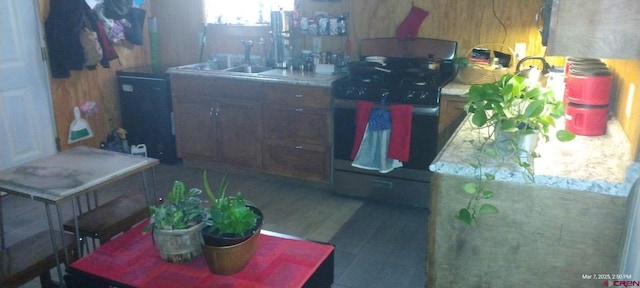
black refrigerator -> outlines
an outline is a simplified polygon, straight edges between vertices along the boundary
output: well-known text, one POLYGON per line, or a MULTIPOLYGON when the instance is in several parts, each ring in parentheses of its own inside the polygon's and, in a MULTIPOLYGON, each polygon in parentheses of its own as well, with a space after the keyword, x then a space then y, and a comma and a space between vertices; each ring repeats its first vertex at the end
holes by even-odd
POLYGON ((166 71, 168 67, 158 67, 154 69, 151 65, 120 70, 116 72, 118 84, 120 107, 123 128, 127 131, 127 137, 129 145, 145 144, 147 151, 147 156, 158 159, 162 163, 172 164, 178 161, 176 150, 175 135, 169 77, 166 71))

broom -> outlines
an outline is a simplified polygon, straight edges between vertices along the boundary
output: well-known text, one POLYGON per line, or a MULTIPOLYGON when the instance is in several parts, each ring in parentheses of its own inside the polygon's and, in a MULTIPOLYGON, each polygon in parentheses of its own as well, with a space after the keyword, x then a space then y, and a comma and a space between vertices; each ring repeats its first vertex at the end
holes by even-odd
POLYGON ((69 144, 93 137, 93 134, 89 124, 87 121, 81 118, 80 109, 76 106, 73 111, 74 111, 74 119, 70 125, 68 141, 69 144))

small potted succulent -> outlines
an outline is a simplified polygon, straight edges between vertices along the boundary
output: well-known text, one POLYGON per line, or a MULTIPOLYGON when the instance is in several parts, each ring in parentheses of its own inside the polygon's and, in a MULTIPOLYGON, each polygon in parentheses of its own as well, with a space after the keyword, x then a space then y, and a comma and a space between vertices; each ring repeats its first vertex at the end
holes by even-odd
POLYGON ((243 269, 255 253, 257 247, 258 235, 261 229, 263 221, 263 213, 244 198, 240 191, 235 195, 228 195, 226 191, 229 184, 226 174, 221 180, 217 189, 217 196, 210 188, 205 171, 203 176, 204 188, 209 198, 208 216, 205 222, 206 226, 201 230, 204 242, 203 250, 209 269, 212 273, 226 275, 236 273, 243 269))
POLYGON ((199 197, 203 190, 196 188, 191 188, 188 192, 183 181, 175 181, 172 190, 168 193, 165 201, 158 205, 154 205, 150 206, 150 222, 143 230, 143 234, 152 229, 154 245, 157 247, 161 258, 169 262, 184 262, 189 261, 201 254, 201 248, 202 238, 201 231, 205 224, 206 212, 199 197))

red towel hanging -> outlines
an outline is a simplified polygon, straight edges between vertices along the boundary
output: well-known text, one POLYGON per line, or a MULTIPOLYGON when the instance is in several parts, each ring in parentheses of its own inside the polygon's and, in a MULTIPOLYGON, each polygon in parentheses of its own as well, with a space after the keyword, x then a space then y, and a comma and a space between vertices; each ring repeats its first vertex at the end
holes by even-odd
POLYGON ((388 149, 387 158, 396 159, 402 162, 406 162, 409 161, 412 121, 412 105, 392 105, 390 109, 391 117, 391 132, 388 149))

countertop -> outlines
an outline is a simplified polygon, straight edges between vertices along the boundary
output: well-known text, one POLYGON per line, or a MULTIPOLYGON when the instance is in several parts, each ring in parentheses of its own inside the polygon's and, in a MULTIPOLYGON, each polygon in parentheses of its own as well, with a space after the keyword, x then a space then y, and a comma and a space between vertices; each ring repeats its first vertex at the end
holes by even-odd
POLYGON ((204 70, 186 69, 189 65, 185 66, 168 68, 167 72, 171 74, 193 75, 245 80, 258 81, 270 83, 277 83, 312 86, 323 87, 331 87, 334 81, 346 76, 346 74, 321 74, 303 71, 282 69, 274 69, 258 73, 250 73, 232 72, 217 70, 204 70))
POLYGON ((454 80, 446 85, 446 86, 442 88, 441 93, 442 94, 454 96, 461 96, 468 92, 468 91, 471 86, 471 85, 459 83, 454 80))
MULTIPOLYGON (((608 195, 627 196, 635 179, 640 175, 640 163, 633 161, 630 152, 630 143, 617 120, 613 118, 608 121, 606 134, 601 136, 577 136, 574 140, 563 143, 552 137, 549 142, 540 141, 535 151, 542 156, 534 160, 535 184, 558 188, 593 192, 608 195)), ((475 161, 479 150, 478 143, 487 130, 478 130, 471 126, 468 116, 445 145, 429 168, 432 172, 474 177, 475 169, 468 164, 475 161), (475 145, 468 141, 475 140, 475 145)), ((527 183, 522 174, 522 168, 514 163, 501 163, 494 159, 490 159, 484 167, 495 174, 496 180, 512 182, 527 183)), ((560 118, 556 124, 559 128, 564 126, 564 121, 560 118)), ((555 135, 555 131, 551 131, 550 135, 555 135)))

